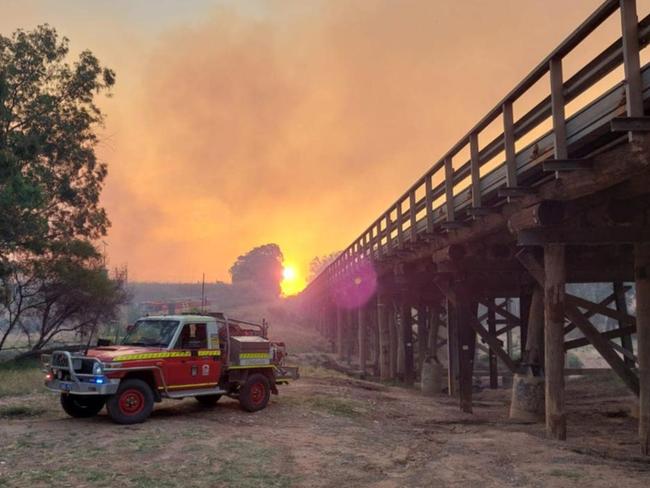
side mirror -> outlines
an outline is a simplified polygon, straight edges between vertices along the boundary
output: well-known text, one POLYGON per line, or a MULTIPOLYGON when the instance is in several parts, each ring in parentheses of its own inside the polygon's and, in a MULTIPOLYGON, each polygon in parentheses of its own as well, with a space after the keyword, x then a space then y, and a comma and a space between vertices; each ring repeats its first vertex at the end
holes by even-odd
POLYGON ((110 339, 108 339, 98 338, 97 343, 97 347, 103 347, 110 346, 112 343, 110 339))
POLYGON ((127 325, 126 330, 127 333, 129 333, 133 331, 135 327, 135 325, 133 324, 129 325, 127 325))

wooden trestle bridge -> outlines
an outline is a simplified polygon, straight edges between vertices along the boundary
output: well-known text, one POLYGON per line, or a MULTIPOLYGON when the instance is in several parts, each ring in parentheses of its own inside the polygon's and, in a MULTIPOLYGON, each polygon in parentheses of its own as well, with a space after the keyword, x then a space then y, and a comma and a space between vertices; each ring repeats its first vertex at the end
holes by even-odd
POLYGON ((447 391, 458 398, 461 410, 472 412, 472 382, 477 348, 489 352, 489 384, 496 388, 498 368, 509 370, 515 377, 513 399, 521 410, 539 408, 528 396, 537 394, 548 435, 559 440, 566 437, 565 392, 565 355, 571 349, 591 344, 638 398, 640 443, 643 454, 650 455, 650 133, 650 117, 645 116, 650 104, 650 65, 640 66, 640 52, 650 41, 650 14, 639 20, 635 0, 607 0, 362 233, 302 292, 301 302, 309 319, 332 341, 341 358, 355 356, 362 372, 411 384, 418 378, 423 362, 440 361, 448 373, 447 391), (612 15, 620 16, 621 37, 568 79, 563 78, 563 60, 612 15), (564 106, 615 72, 622 72, 618 83, 567 118, 564 106), (545 78, 549 80, 547 97, 515 120, 512 105, 545 78), (570 292, 570 283, 611 283, 611 295, 595 303, 570 292), (480 146, 478 137, 494 122, 502 121, 502 133, 480 146), (618 326, 603 333, 594 323, 597 316, 612 318, 618 326), (550 130, 541 134, 540 123, 551 120, 550 130), (626 297, 637 299, 628 312, 626 297), (458 160, 469 147, 469 161, 458 160))

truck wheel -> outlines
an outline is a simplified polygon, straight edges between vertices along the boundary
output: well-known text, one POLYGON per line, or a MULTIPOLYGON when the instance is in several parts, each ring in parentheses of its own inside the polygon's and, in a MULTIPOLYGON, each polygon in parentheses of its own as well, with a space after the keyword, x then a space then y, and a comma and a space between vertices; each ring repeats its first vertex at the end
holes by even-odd
POLYGON ((76 418, 88 418, 96 415, 103 407, 105 403, 105 397, 92 395, 88 396, 76 395, 62 393, 60 397, 60 402, 63 409, 69 416, 76 418))
POLYGON ((201 405, 209 407, 209 406, 213 406, 218 402, 222 395, 220 394, 214 394, 212 395, 204 395, 196 396, 195 398, 201 405))
POLYGON ((153 392, 147 383, 139 379, 124 379, 120 384, 118 390, 114 395, 110 396, 106 404, 109 415, 113 421, 119 424, 133 424, 142 422, 148 418, 153 410, 154 400, 153 392))
POLYGON ((257 373, 250 376, 240 391, 239 398, 240 404, 245 411, 252 412, 258 411, 265 408, 268 403, 270 395, 270 387, 268 378, 262 374, 257 373))

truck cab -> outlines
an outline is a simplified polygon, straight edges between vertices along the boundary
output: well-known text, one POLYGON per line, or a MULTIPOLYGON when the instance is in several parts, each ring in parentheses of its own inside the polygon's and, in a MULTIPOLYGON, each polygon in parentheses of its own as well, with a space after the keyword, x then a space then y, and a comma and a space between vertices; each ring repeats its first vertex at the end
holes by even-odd
POLYGON ((112 345, 102 341, 97 346, 80 355, 65 351, 57 351, 43 357, 46 388, 60 393, 62 408, 73 417, 87 417, 97 414, 105 404, 110 417, 116 422, 126 424, 144 421, 150 415, 154 404, 166 398, 179 399, 191 396, 204 405, 213 405, 224 395, 237 398, 244 409, 252 412, 266 407, 270 394, 278 394, 277 386, 298 378, 298 370, 284 365, 286 349, 283 343, 268 341, 268 324, 231 319, 220 313, 201 315, 164 315, 143 317, 130 327, 120 344, 112 345))

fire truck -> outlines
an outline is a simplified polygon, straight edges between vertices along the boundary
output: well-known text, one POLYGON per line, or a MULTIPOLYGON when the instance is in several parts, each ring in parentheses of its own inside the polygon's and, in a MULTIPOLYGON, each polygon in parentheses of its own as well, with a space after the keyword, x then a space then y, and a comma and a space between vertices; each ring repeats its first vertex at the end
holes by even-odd
POLYGON ((119 345, 100 339, 96 347, 79 354, 63 350, 42 357, 47 388, 60 394, 61 407, 70 416, 79 418, 95 416, 105 405, 111 419, 120 424, 132 424, 142 422, 150 416, 155 403, 167 398, 175 400, 193 396, 201 405, 212 406, 224 395, 237 399, 244 410, 251 412, 259 411, 267 406, 271 394, 278 394, 277 386, 298 378, 298 368, 285 366, 286 348, 284 342, 276 342, 268 340, 268 322, 257 323, 233 319, 221 313, 200 315, 164 315, 143 317, 130 327, 119 345))

